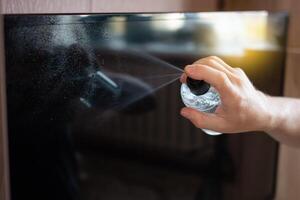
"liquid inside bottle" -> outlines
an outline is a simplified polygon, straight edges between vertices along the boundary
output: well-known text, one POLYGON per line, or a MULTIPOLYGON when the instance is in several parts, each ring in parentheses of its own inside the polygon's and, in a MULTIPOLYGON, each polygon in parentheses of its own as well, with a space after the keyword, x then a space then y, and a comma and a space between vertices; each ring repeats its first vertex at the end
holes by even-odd
MULTIPOLYGON (((210 87, 208 91, 205 93, 201 95, 195 95, 186 84, 183 83, 181 86, 181 97, 185 106, 193 108, 202 112, 211 113, 215 112, 215 111, 217 107, 220 103, 221 102, 219 94, 215 89, 214 87, 210 87)), ((221 133, 213 131, 212 130, 202 129, 204 132, 210 135, 220 135, 221 133)))
POLYGON ((188 107, 190 107, 198 110, 202 112, 213 113, 219 104, 220 102, 220 98, 218 92, 212 87, 204 94, 198 96, 192 93, 189 88, 186 84, 182 84, 181 89, 181 96, 184 104, 188 107))

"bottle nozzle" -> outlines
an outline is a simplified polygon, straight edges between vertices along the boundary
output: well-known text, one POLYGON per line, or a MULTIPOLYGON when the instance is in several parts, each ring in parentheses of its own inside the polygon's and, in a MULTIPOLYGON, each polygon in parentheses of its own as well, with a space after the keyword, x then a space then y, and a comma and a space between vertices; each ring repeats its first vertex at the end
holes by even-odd
POLYGON ((210 84, 209 84, 206 82, 202 80, 196 80, 189 77, 187 77, 187 85, 192 93, 198 96, 201 95, 206 94, 204 93, 208 92, 209 88, 210 88, 210 84))

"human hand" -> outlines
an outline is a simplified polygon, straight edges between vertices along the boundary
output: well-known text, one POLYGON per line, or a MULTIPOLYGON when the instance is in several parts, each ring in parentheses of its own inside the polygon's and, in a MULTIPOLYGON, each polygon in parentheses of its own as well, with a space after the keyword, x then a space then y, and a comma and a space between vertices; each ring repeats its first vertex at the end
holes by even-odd
POLYGON ((185 107, 181 111, 181 115, 190 120, 196 127, 226 133, 234 133, 258 130, 262 131, 266 131, 272 121, 269 106, 269 97, 256 89, 255 88, 242 69, 238 68, 232 68, 219 58, 214 56, 211 56, 197 61, 191 65, 185 66, 185 72, 181 78, 181 82, 185 83, 187 76, 199 80, 203 80, 210 84, 220 93, 221 103, 216 109, 215 113, 208 113, 200 112, 192 108, 185 107))

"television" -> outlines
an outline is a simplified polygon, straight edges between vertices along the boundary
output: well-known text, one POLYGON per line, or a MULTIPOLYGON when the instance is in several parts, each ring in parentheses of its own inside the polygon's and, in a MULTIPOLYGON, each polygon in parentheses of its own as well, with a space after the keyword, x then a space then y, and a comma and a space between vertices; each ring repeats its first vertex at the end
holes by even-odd
POLYGON ((282 95, 285 55, 287 14, 280 12, 252 11, 248 12, 155 13, 113 14, 4 15, 5 45, 5 70, 6 82, 10 195, 12 200, 29 199, 57 200, 136 199, 231 199, 269 199, 273 197, 276 179, 277 143, 267 135, 258 132, 230 135, 210 136, 193 126, 179 115, 179 111, 183 106, 180 96, 180 84, 178 80, 185 65, 190 64, 201 58, 214 54, 225 60, 230 66, 242 68, 257 88, 271 95, 282 95))

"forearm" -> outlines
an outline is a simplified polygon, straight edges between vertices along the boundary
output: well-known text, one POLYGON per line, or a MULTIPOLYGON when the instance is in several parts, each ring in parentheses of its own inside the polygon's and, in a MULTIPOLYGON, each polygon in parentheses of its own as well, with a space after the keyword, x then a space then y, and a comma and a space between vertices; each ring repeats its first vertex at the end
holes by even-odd
POLYGON ((285 144, 296 146, 300 146, 300 100, 292 98, 274 97, 266 97, 269 99, 270 113, 271 117, 267 127, 265 131, 278 141, 285 144))

